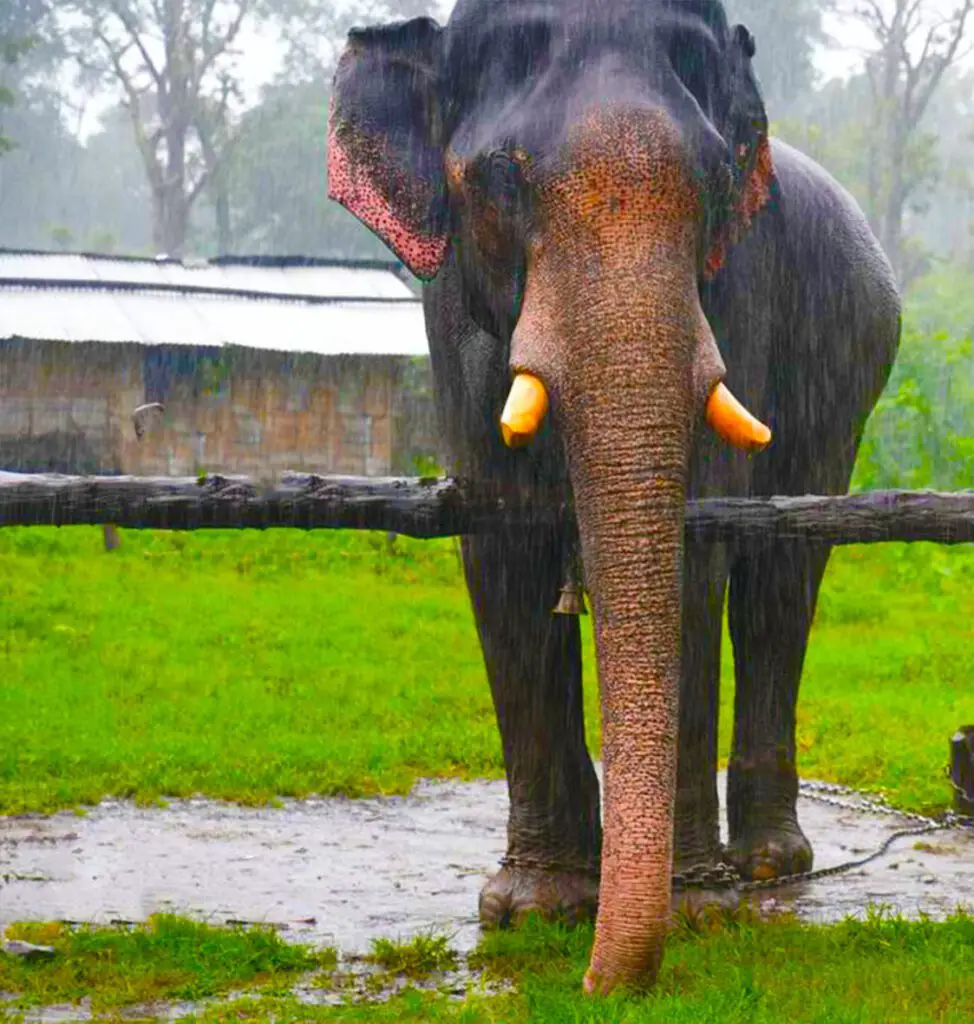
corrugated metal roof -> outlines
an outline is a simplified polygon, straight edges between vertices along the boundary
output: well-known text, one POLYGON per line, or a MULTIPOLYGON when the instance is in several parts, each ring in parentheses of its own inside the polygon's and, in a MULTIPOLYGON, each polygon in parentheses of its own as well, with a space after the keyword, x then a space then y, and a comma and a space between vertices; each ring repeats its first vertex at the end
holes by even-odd
POLYGON ((111 284, 157 285, 182 288, 199 288, 336 298, 413 298, 410 288, 392 271, 395 265, 370 262, 273 259, 248 259, 189 262, 112 257, 73 253, 43 253, 0 250, 0 280, 24 280, 111 284))
POLYGON ((395 264, 334 262, 291 259, 238 259, 200 264, 91 256, 0 251, 0 338, 210 346, 228 344, 281 351, 337 354, 426 355, 428 346, 421 303, 394 271, 395 264))

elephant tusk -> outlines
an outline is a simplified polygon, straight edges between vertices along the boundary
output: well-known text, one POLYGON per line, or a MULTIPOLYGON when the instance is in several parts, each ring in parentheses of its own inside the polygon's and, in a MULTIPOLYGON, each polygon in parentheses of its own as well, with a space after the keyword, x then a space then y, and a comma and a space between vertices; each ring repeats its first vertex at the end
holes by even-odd
POLYGON ((527 373, 518 373, 513 383, 501 419, 502 434, 507 447, 518 448, 529 444, 535 437, 548 410, 548 397, 544 384, 536 377, 527 373))
POLYGON ((733 395, 725 385, 720 383, 712 393, 706 407, 706 418, 708 423, 717 434, 730 444, 748 451, 760 451, 767 447, 771 439, 771 430, 751 415, 733 395))

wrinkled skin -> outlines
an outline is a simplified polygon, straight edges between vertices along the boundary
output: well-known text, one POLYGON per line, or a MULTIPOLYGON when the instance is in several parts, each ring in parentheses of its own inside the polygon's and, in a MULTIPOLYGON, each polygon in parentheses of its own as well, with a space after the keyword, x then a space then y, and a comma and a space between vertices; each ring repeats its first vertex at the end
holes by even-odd
POLYGON ((865 421, 887 378, 899 338, 899 301, 889 266, 855 204, 822 170, 787 146, 768 142, 766 115, 750 65, 754 41, 710 0, 460 0, 444 29, 425 19, 352 33, 337 73, 330 122, 330 194, 368 225, 423 279, 427 328, 450 471, 570 506, 560 525, 463 538, 464 564, 502 739, 510 797, 507 859, 480 897, 484 923, 512 923, 533 909, 574 919, 598 911, 586 991, 650 986, 658 970, 670 913, 672 870, 719 860, 716 780, 716 716, 721 614, 727 582, 737 679, 733 757, 729 772, 730 854, 746 875, 759 877, 806 867, 812 854, 796 818, 795 706, 808 632, 828 549, 799 544, 683 547, 683 511, 687 497, 843 492, 865 421), (602 829, 598 782, 584 741, 579 619, 552 612, 564 583, 581 572, 592 605, 602 705, 604 776, 602 829), (722 380, 774 432, 772 445, 751 459, 707 429, 714 390, 722 380), (498 425, 515 374, 540 380, 551 408, 527 448, 505 448, 498 425))

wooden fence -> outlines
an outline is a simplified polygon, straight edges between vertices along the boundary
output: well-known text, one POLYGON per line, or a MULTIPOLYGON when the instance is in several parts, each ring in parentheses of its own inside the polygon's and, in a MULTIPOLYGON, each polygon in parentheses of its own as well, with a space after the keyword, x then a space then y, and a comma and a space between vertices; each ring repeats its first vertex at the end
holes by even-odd
MULTIPOLYGON (((526 527, 550 524, 565 513, 564 498, 522 494, 454 479, 324 477, 286 473, 280 481, 266 484, 243 477, 213 476, 202 478, 88 477, 0 473, 0 526, 99 525, 135 529, 191 530, 221 528, 368 529, 386 531, 422 539, 486 532, 513 525, 526 527)), ((711 543, 739 539, 805 539, 838 545, 898 541, 949 544, 974 542, 974 491, 951 493, 896 491, 880 491, 840 496, 775 497, 756 499, 717 498, 687 503, 685 536, 690 543, 711 543)))

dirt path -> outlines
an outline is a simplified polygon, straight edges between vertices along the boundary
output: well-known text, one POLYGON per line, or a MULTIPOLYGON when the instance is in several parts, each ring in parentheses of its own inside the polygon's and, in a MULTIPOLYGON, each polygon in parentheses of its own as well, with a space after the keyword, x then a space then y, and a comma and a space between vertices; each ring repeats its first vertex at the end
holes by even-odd
MULTIPOLYGON (((483 876, 493 870, 504 848, 507 794, 503 783, 423 783, 408 798, 291 801, 282 809, 246 809, 200 800, 180 801, 161 811, 108 801, 81 818, 69 813, 0 819, 0 928, 17 919, 82 921, 141 920, 159 909, 204 916, 217 923, 240 919, 286 925, 285 937, 334 944, 346 952, 367 950, 371 937, 407 937, 429 927, 449 931, 458 949, 468 950, 477 940, 476 903, 483 876)), ((870 901, 889 904, 912 916, 921 910, 940 918, 961 902, 974 903, 974 836, 968 833, 941 833, 925 839, 936 852, 915 850, 913 839, 901 839, 887 856, 859 871, 772 894, 779 905, 791 905, 809 920, 829 920, 862 911, 870 901)), ((842 811, 802 798, 799 817, 816 850, 816 867, 825 867, 870 852, 902 822, 895 818, 842 811)))

